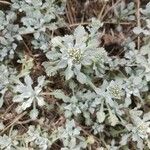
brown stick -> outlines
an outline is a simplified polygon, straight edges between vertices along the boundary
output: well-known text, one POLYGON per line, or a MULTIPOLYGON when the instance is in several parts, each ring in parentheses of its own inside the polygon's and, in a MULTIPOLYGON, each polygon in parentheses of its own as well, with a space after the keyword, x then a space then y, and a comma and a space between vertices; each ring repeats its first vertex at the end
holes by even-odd
POLYGON ((13 125, 20 119, 25 115, 27 114, 27 112, 23 112, 23 113, 19 115, 15 118, 14 119, 9 125, 0 132, 0 136, 2 134, 13 125))
POLYGON ((0 0, 0 3, 7 5, 11 5, 11 3, 6 1, 0 0))
POLYGON ((122 1, 123 0, 120 0, 118 1, 113 5, 105 12, 103 16, 101 16, 101 20, 103 20, 108 13, 110 11, 122 1))

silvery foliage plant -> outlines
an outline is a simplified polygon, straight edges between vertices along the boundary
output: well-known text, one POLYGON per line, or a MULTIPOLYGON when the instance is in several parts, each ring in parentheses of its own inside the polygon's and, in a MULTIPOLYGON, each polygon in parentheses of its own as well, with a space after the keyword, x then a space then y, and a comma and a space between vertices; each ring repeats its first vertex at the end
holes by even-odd
POLYGON ((89 125, 95 124, 93 120, 95 119, 94 114, 96 114, 96 118, 98 123, 103 123, 107 116, 107 120, 112 123, 110 124, 113 126, 117 124, 118 122, 118 117, 117 119, 116 115, 123 115, 123 113, 120 109, 124 106, 118 105, 118 104, 115 100, 120 100, 123 98, 124 94, 121 87, 120 89, 114 81, 113 81, 109 83, 111 84, 105 82, 101 87, 102 90, 103 88, 102 94, 98 94, 89 90, 88 91, 84 89, 83 91, 78 91, 75 93, 70 97, 66 96, 62 91, 58 90, 55 91, 50 94, 54 95, 57 99, 63 100, 64 103, 60 106, 60 108, 63 112, 66 118, 70 118, 74 116, 75 117, 84 119, 86 124, 89 125), (108 114, 105 113, 104 110, 108 110, 108 114))
POLYGON ((12 11, 8 11, 4 13, 4 12, 0 10, 0 33, 1 31, 0 38, 0 61, 2 61, 6 58, 12 59, 14 56, 15 51, 17 47, 16 41, 19 40, 23 39, 22 38, 18 32, 19 28, 19 26, 12 23, 14 23, 14 22, 17 18, 16 14, 12 11))
POLYGON ((85 28, 81 25, 77 27, 74 31, 73 35, 66 35, 63 37, 58 36, 51 39, 52 46, 52 50, 46 53, 46 55, 49 60, 48 62, 44 62, 43 65, 45 67, 47 75, 52 76, 53 76, 59 71, 63 70, 63 76, 64 74, 66 80, 71 80, 69 79, 75 78, 81 83, 83 84, 88 82, 88 75, 90 75, 93 69, 95 74, 95 75, 99 77, 102 77, 106 70, 108 66, 108 64, 110 60, 107 55, 107 53, 103 47, 99 47, 99 40, 100 34, 99 36, 98 30, 102 25, 102 23, 95 19, 93 19, 93 21, 89 27, 85 28))
POLYGON ((137 143, 137 147, 140 149, 144 149, 144 141, 145 143, 145 144, 149 145, 150 144, 149 140, 150 128, 150 114, 149 112, 144 114, 143 116, 143 112, 137 108, 134 109, 129 111, 131 112, 129 113, 131 117, 132 122, 130 123, 124 122, 124 125, 125 123, 127 129, 129 132, 128 134, 124 134, 122 137, 121 141, 120 142, 121 145, 126 145, 130 138, 134 141, 138 142, 137 143))
POLYGON ((38 126, 37 127, 32 125, 31 127, 30 125, 28 130, 24 135, 24 139, 26 140, 24 140, 27 145, 29 145, 31 143, 35 144, 33 145, 34 147, 39 149, 42 150, 48 150, 46 149, 50 148, 51 144, 50 145, 51 141, 49 139, 50 135, 47 133, 49 132, 47 132, 40 128, 42 127, 38 126))
POLYGON ((121 1, 118 5, 114 7, 114 13, 116 18, 117 19, 112 21, 114 21, 121 22, 119 21, 126 20, 131 21, 135 20, 135 14, 134 16, 135 12, 135 7, 134 2, 130 2, 130 3, 126 5, 124 1, 121 1))
POLYGON ((28 32, 40 31, 44 31, 47 29, 45 28, 55 29, 57 26, 59 22, 56 22, 52 20, 57 20, 59 19, 57 15, 63 13, 63 9, 64 9, 63 5, 60 5, 61 7, 58 6, 56 2, 56 0, 46 0, 43 2, 40 0, 30 0, 20 1, 12 0, 12 10, 17 10, 20 12, 26 13, 25 14, 25 16, 21 18, 21 22, 23 23, 23 29, 21 30, 24 30, 28 32))
POLYGON ((12 10, 17 11, 21 12, 19 13, 23 13, 26 15, 21 17, 21 21, 23 25, 19 30, 19 33, 22 34, 28 34, 33 33, 34 37, 32 43, 35 49, 40 49, 44 51, 48 50, 49 46, 49 41, 50 37, 46 35, 45 31, 46 31, 47 28, 49 31, 54 30, 64 25, 64 21, 63 20, 59 15, 60 15, 64 14, 65 2, 61 1, 53 0, 44 0, 46 1, 38 0, 27 0, 21 1, 15 0, 11 0, 13 4, 12 5, 12 10))
POLYGON ((8 137, 5 133, 3 136, 0 136, 0 148, 6 150, 16 150, 21 149, 28 150, 32 148, 42 150, 48 150, 46 149, 51 148, 51 146, 55 140, 58 140, 58 137, 56 137, 56 132, 55 132, 51 134, 48 133, 47 130, 42 129, 40 126, 38 126, 30 125, 28 129, 24 134, 21 134, 17 131, 19 130, 12 130, 8 137))
POLYGON ((144 35, 144 44, 141 48, 139 54, 138 56, 137 54, 137 62, 141 64, 145 70, 144 71, 145 76, 147 81, 150 81, 150 54, 149 50, 150 46, 150 12, 149 10, 150 6, 150 2, 147 4, 145 9, 141 9, 141 13, 143 14, 142 20, 145 22, 146 26, 144 27, 135 27, 133 30, 135 34, 140 35, 140 34, 144 35))
POLYGON ((149 10, 150 6, 150 2, 148 3, 147 4, 145 9, 140 9, 140 11, 143 15, 142 18, 144 22, 145 20, 146 26, 143 28, 139 27, 135 27, 133 31, 137 34, 143 33, 145 36, 150 36, 150 11, 149 10))
POLYGON ((74 150, 78 150, 86 148, 87 145, 85 141, 85 138, 80 135, 81 129, 80 127, 77 127, 74 120, 67 120, 66 123, 65 127, 62 127, 58 128, 58 136, 60 140, 62 140, 64 147, 60 149, 63 150, 70 150, 70 149, 74 150))
POLYGON ((9 136, 8 137, 5 133, 3 136, 0 136, 0 149, 9 150, 16 150, 18 148, 22 148, 18 145, 19 143, 19 141, 17 137, 18 131, 17 130, 13 130, 9 136))
POLYGON ((24 77, 24 82, 26 83, 18 82, 16 86, 14 86, 13 90, 16 94, 13 99, 13 102, 19 103, 19 104, 16 110, 17 110, 18 114, 19 113, 23 111, 32 106, 33 106, 32 110, 30 112, 30 116, 32 119, 36 119, 39 113, 37 108, 35 107, 39 106, 41 107, 45 105, 45 103, 44 99, 40 94, 42 91, 42 89, 45 84, 45 77, 43 76, 38 77, 37 82, 39 83, 34 88, 32 87, 33 81, 29 75, 28 75, 24 77))
POLYGON ((7 66, 3 64, 1 65, 0 66, 0 95, 1 93, 0 102, 0 108, 1 108, 4 102, 4 97, 6 92, 13 88, 14 83, 17 81, 16 73, 17 73, 15 69, 7 66))
MULTIPOLYGON (((129 37, 122 43, 120 49, 121 53, 110 55, 106 47, 103 46, 102 38, 107 32, 107 26, 108 22, 103 23, 95 18, 89 19, 89 23, 84 25, 78 25, 74 24, 68 29, 63 19, 65 11, 65 0, 11 0, 6 11, 0 10, 0 107, 1 111, 0 120, 0 149, 5 150, 22 150, 37 149, 41 150, 56 149, 58 145, 60 150, 82 150, 86 149, 97 150, 124 150, 133 149, 146 150, 150 149, 150 114, 149 110, 150 94, 150 10, 150 2, 140 8, 141 26, 133 28, 133 32, 134 36, 140 36, 141 41, 137 47, 137 41, 129 37), (68 31, 68 34, 62 35, 61 31, 59 27, 68 31)), ((130 21, 131 24, 135 17, 135 3, 133 2, 127 4, 123 1, 118 3, 112 10, 114 15, 113 26, 123 21, 130 21)), ((108 1, 106 5, 112 3, 108 1)))

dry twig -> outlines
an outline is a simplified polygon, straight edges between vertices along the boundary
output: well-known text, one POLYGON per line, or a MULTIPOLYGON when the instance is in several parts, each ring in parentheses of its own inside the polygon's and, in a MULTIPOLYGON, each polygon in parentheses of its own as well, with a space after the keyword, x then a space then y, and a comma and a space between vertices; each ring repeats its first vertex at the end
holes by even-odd
POLYGON ((0 132, 0 136, 2 134, 7 130, 13 125, 17 122, 24 116, 28 113, 26 112, 22 112, 24 113, 20 114, 15 118, 14 119, 9 125, 0 132))
POLYGON ((0 3, 3 4, 7 5, 11 5, 11 3, 7 1, 0 0, 0 3))

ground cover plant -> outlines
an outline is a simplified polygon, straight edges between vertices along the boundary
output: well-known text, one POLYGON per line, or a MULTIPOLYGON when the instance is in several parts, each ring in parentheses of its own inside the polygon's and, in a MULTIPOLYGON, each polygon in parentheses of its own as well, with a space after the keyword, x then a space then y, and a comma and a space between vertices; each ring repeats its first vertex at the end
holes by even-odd
POLYGON ((150 149, 150 4, 149 0, 43 0, 0 0, 0 150, 131 150, 146 150, 150 149))

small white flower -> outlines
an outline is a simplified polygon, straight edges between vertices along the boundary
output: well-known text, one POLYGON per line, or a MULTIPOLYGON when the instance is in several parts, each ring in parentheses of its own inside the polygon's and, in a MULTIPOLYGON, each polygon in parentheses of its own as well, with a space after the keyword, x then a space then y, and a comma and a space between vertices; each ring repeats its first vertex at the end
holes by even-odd
POLYGON ((149 134, 150 134, 150 122, 145 122, 144 124, 144 122, 140 124, 137 128, 137 133, 140 137, 144 139, 144 138, 147 139, 149 134))
POLYGON ((76 49, 72 48, 73 49, 68 49, 68 53, 70 58, 71 58, 74 63, 80 63, 81 62, 82 54, 80 49, 76 49))
POLYGON ((124 94, 121 88, 115 81, 111 81, 107 89, 107 90, 112 97, 113 98, 117 99, 121 99, 124 94))

